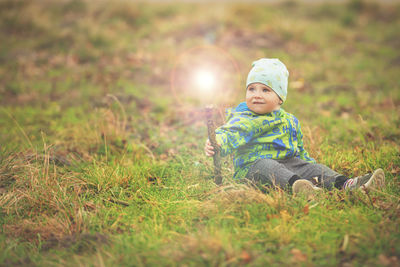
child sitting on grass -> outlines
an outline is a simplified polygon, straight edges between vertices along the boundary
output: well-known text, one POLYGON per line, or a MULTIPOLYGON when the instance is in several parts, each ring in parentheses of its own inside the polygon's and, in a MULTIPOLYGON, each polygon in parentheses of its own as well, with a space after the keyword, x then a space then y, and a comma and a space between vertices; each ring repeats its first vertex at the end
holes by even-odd
MULTIPOLYGON (((312 194, 321 189, 318 184, 329 190, 334 188, 348 190, 360 188, 381 188, 384 184, 385 177, 382 169, 377 169, 373 173, 351 179, 330 169, 326 166, 318 163, 308 154, 303 145, 303 136, 298 119, 281 108, 282 103, 286 100, 289 73, 285 66, 280 60, 263 58, 254 62, 247 78, 246 87, 246 102, 242 102, 235 108, 228 110, 227 123, 216 129, 216 138, 222 157, 234 152, 235 178, 246 178, 256 183, 260 183, 264 185, 276 185, 282 188, 291 186, 294 194, 299 193, 312 194)), ((207 156, 214 156, 214 150, 208 138, 205 145, 205 152, 207 156)))

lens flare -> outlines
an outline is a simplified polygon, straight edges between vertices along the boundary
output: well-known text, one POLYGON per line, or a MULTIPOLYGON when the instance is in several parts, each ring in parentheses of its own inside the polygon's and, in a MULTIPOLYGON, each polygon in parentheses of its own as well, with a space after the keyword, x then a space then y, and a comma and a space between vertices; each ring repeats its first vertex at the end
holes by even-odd
POLYGON ((212 72, 205 70, 200 70, 197 70, 194 74, 193 80, 196 87, 204 93, 208 93, 211 92, 215 85, 216 80, 215 77, 212 72))
POLYGON ((176 101, 179 105, 206 103, 221 103, 225 104, 236 99, 238 94, 242 92, 240 89, 241 80, 239 66, 233 57, 224 49, 216 46, 208 45, 200 45, 188 49, 178 54, 171 70, 170 81, 170 87, 176 101))

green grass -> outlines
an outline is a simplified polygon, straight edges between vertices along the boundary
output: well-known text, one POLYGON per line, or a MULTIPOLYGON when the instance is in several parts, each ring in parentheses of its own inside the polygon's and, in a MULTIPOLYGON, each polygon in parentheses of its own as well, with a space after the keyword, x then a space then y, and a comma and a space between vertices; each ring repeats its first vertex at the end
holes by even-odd
MULTIPOLYGON (((396 266, 400 264, 400 186, 400 118, 399 47, 400 5, 386 5, 365 1, 352 1, 341 4, 306 4, 291 0, 281 4, 192 4, 186 3, 148 4, 123 1, 96 3, 75 1, 0 1, 0 198, 0 266, 90 265, 95 266, 279 266, 283 265, 316 266, 396 266), (203 147, 207 134, 202 102, 185 102, 184 85, 178 84, 175 96, 170 85, 171 74, 180 56, 194 47, 210 45, 210 41, 231 56, 239 67, 237 72, 220 51, 211 53, 211 59, 223 61, 227 70, 234 73, 228 85, 220 86, 233 96, 218 103, 221 107, 242 101, 244 81, 252 61, 260 57, 279 57, 290 70, 289 93, 284 108, 298 117, 302 123, 306 148, 318 161, 348 176, 357 176, 381 167, 385 172, 388 186, 380 192, 324 192, 312 200, 294 196, 287 192, 276 190, 265 193, 232 180, 232 161, 228 156, 223 163, 224 184, 220 186, 214 185, 212 160, 204 155, 203 147)), ((192 55, 193 63, 200 60, 192 55)))

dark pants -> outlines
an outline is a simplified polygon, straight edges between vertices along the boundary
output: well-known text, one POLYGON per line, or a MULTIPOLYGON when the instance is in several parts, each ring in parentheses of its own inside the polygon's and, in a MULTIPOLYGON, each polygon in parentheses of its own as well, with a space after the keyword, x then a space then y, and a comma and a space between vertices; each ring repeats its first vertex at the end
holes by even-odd
POLYGON ((279 160, 267 159, 260 159, 254 162, 246 177, 254 182, 264 184, 264 185, 271 184, 284 188, 293 184, 297 179, 304 179, 312 181, 314 184, 318 184, 325 188, 330 190, 334 187, 341 188, 347 179, 348 178, 332 170, 328 167, 324 165, 316 163, 310 163, 298 158, 290 158, 288 159, 279 160))

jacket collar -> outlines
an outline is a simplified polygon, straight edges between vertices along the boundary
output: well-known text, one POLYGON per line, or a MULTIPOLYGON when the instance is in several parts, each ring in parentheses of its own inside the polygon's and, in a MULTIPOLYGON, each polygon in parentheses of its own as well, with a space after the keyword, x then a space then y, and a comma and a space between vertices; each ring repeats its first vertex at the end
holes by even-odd
MULTIPOLYGON (((283 109, 284 108, 281 108, 278 110, 273 111, 269 113, 261 115, 253 112, 249 109, 246 103, 247 102, 241 102, 236 108, 232 108, 230 112, 231 113, 242 112, 249 112, 254 116, 259 116, 278 117, 282 117, 285 112, 283 109)), ((227 114, 228 116, 229 114, 229 113, 227 114)))

